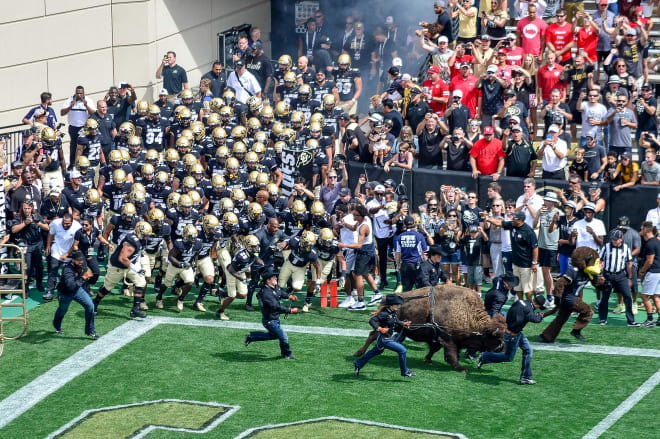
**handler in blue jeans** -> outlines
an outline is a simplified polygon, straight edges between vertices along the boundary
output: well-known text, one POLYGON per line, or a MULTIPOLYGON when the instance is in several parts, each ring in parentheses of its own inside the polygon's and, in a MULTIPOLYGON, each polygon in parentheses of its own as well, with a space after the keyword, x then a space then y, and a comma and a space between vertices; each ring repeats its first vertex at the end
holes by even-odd
POLYGON ((80 251, 74 251, 71 255, 71 261, 64 266, 58 287, 59 295, 59 305, 54 315, 53 325, 57 334, 63 334, 61 327, 63 319, 67 312, 71 301, 77 301, 85 310, 85 334, 96 340, 101 336, 95 331, 94 322, 94 304, 88 292, 89 287, 88 281, 93 275, 92 271, 87 268, 85 255, 80 251))
POLYGON ((377 310, 373 312, 369 323, 378 333, 376 346, 369 351, 362 357, 354 362, 355 372, 356 376, 359 376, 359 372, 370 359, 383 353, 386 348, 398 353, 399 359, 399 363, 401 375, 405 377, 411 377, 416 376, 416 373, 408 369, 406 362, 406 355, 407 351, 403 345, 393 340, 392 337, 394 330, 398 330, 410 327, 410 321, 402 321, 398 319, 397 311, 400 305, 404 304, 404 298, 395 294, 388 294, 377 310))
POLYGON ((279 316, 283 313, 286 314, 298 314, 299 310, 297 307, 290 308, 283 306, 279 301, 283 299, 288 299, 294 302, 298 300, 297 296, 289 294, 281 289, 278 285, 278 273, 273 266, 269 266, 263 270, 262 276, 264 283, 260 291, 257 296, 262 314, 262 324, 269 332, 257 331, 250 332, 245 338, 245 344, 246 348, 252 342, 271 340, 279 340, 280 348, 282 357, 288 359, 296 359, 291 350, 287 334, 281 327, 279 316))
POLYGON ((532 378, 531 362, 532 356, 532 349, 528 340, 522 332, 525 326, 529 322, 540 323, 545 315, 542 313, 534 313, 535 309, 545 310, 546 298, 540 294, 535 296, 532 300, 518 300, 512 305, 507 314, 506 318, 507 328, 504 335, 505 347, 505 352, 501 353, 489 352, 483 352, 476 366, 480 369, 485 364, 491 363, 512 362, 519 347, 523 352, 522 366, 521 370, 520 383, 530 385, 537 384, 532 378))

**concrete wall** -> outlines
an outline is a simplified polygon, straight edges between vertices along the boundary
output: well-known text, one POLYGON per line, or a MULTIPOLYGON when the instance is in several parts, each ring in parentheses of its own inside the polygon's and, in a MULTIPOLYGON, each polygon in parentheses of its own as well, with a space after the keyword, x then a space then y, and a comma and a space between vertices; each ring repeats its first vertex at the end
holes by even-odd
POLYGON ((73 93, 76 85, 84 85, 87 94, 96 100, 103 97, 111 85, 116 85, 121 81, 129 82, 135 87, 139 98, 153 100, 162 83, 154 77, 164 53, 171 49, 177 53, 177 63, 187 70, 190 85, 195 87, 217 56, 217 33, 244 23, 250 23, 261 28, 266 51, 271 47, 267 40, 270 30, 270 0, 13 0, 0 2, 0 39, 3 43, 3 55, 0 59, 0 126, 19 123, 29 108, 39 104, 39 94, 44 91, 52 92, 58 117, 63 101, 73 93))

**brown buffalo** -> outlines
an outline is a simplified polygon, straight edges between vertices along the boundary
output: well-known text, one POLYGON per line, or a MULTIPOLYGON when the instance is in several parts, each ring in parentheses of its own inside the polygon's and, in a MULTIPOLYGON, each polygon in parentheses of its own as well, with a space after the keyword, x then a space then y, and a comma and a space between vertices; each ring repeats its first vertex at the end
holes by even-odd
MULTIPOLYGON (((458 360, 460 349, 467 348, 477 351, 500 351, 504 345, 503 340, 506 325, 504 317, 498 314, 492 318, 487 314, 479 295, 466 288, 448 285, 435 286, 433 293, 435 302, 432 322, 428 294, 431 287, 427 287, 400 294, 406 300, 399 310, 399 319, 412 321, 412 328, 404 330, 403 334, 412 340, 428 343, 430 349, 425 359, 425 364, 432 364, 431 357, 444 346, 445 360, 457 371, 466 373, 467 369, 461 366, 458 360), (432 323, 442 327, 434 329, 432 323)), ((364 345, 354 355, 361 357, 376 338, 376 331, 371 331, 364 345)))

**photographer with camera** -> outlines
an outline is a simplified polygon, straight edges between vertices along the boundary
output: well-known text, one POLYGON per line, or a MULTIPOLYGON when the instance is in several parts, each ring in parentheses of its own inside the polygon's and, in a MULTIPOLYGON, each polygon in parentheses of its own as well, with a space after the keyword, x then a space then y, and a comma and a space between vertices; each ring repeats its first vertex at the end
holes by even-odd
POLYGON ((441 148, 447 150, 447 170, 460 171, 467 172, 469 169, 469 164, 470 150, 474 144, 470 140, 465 137, 464 131, 461 127, 456 127, 451 136, 445 136, 440 145, 441 148))
POLYGON ((157 79, 163 78, 163 87, 169 92, 167 100, 173 103, 176 96, 185 88, 189 88, 187 74, 185 68, 177 65, 176 60, 176 53, 172 51, 168 51, 164 56, 161 63, 158 68, 155 75, 157 79))
POLYGON ((333 160, 333 167, 328 171, 326 184, 321 187, 320 194, 320 200, 324 203, 327 212, 330 212, 335 203, 339 198, 339 192, 344 187, 344 183, 338 182, 338 171, 341 171, 342 175, 342 182, 348 183, 348 176, 345 164, 345 162, 336 157, 333 160))
POLYGON ((75 162, 75 156, 78 136, 80 131, 89 117, 97 110, 93 100, 85 96, 84 86, 80 85, 76 87, 74 95, 67 99, 64 103, 60 112, 61 116, 68 116, 68 131, 70 138, 70 147, 68 164, 71 168, 75 162))
POLYGON ((641 86, 641 97, 637 98, 635 105, 635 110, 637 114, 637 118, 638 124, 635 139, 639 141, 642 132, 657 134, 658 132, 658 127, 656 114, 657 104, 657 100, 653 93, 651 85, 646 83, 641 86))
POLYGON ((42 231, 48 231, 49 227, 40 215, 35 210, 31 199, 25 198, 22 203, 20 210, 14 220, 9 222, 9 226, 13 240, 24 251, 25 265, 25 272, 28 277, 25 284, 27 290, 30 283, 30 274, 34 266, 37 290, 41 292, 45 291, 43 285, 43 268, 42 259, 43 248, 42 231))
POLYGON ((637 127, 637 120, 634 113, 628 106, 628 99, 626 95, 622 93, 616 95, 616 107, 610 110, 607 116, 607 122, 609 126, 609 151, 615 151, 619 156, 625 152, 632 153, 632 143, 631 134, 637 127))

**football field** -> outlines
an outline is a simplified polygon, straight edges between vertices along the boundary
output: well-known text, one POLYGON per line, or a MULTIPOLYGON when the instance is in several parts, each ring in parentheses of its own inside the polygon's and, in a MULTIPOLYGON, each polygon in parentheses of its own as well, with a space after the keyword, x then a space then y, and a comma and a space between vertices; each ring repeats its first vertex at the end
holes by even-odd
MULTIPOLYGON (((0 438, 33 438, 52 437, 83 438, 164 437, 255 438, 314 437, 325 438, 440 437, 503 438, 658 437, 660 396, 660 328, 626 328, 624 320, 613 315, 608 326, 589 325, 583 332, 589 341, 585 344, 573 343, 568 323, 555 345, 534 345, 533 370, 537 386, 518 385, 521 354, 512 363, 490 364, 477 371, 476 362, 460 359, 470 373, 456 373, 444 362, 442 351, 435 355, 433 365, 424 365, 427 345, 407 341, 409 367, 419 375, 413 378, 400 377, 396 355, 390 351, 370 361, 357 378, 353 373, 353 354, 362 344, 367 333, 368 313, 324 308, 283 320, 296 360, 280 359, 277 341, 242 345, 247 331, 260 328, 260 313, 246 313, 240 300, 227 310, 233 321, 223 323, 212 317, 218 302, 214 297, 208 301, 209 312, 201 314, 186 307, 183 313, 177 313, 172 300, 166 300, 164 310, 151 310, 146 321, 127 320, 130 298, 114 295, 104 300, 95 324, 103 336, 95 342, 83 336, 83 310, 73 303, 63 325, 66 334, 54 335, 51 322, 57 305, 55 301, 30 310, 30 331, 18 341, 8 341, 0 363, 0 438)), ((527 326, 525 332, 533 343, 545 324, 527 326)), ((153 304, 153 295, 149 295, 146 303, 153 304)), ((9 333, 17 326, 6 325, 9 333)))

